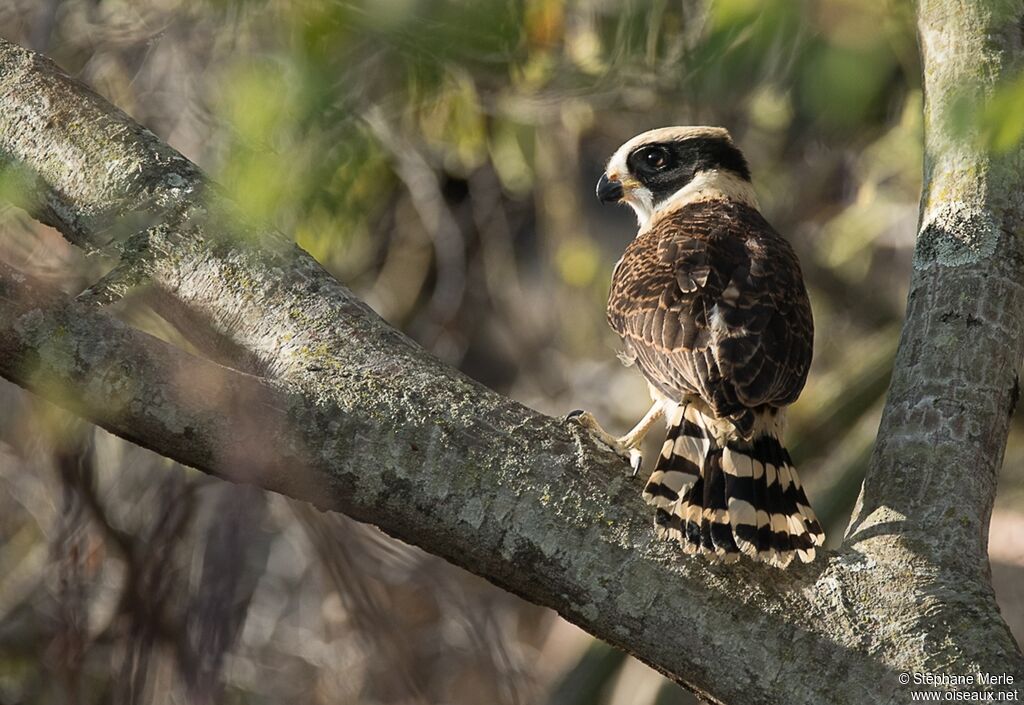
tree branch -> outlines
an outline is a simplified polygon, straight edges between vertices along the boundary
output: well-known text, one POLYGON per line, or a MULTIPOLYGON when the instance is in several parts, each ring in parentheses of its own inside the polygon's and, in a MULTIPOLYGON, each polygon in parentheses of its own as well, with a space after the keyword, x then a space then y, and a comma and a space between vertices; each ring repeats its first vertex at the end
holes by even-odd
POLYGON ((322 504, 326 482, 306 470, 308 455, 288 412, 300 400, 266 379, 248 375, 199 358, 134 329, 86 305, 72 300, 0 262, 0 375, 59 404, 122 437, 181 462, 231 480, 249 482, 286 495, 322 504))
MULTIPOLYGON (((307 255, 280 235, 238 217, 191 163, 42 57, 0 40, 0 160, 15 166, 26 188, 13 197, 31 213, 83 247, 105 248, 115 225, 128 221, 148 228, 145 274, 165 297, 212 329, 267 377, 246 375, 188 355, 130 329, 83 304, 38 294, 33 283, 0 269, 0 373, 122 436, 207 472, 242 480, 364 520, 563 615, 717 703, 898 703, 910 699, 899 672, 1008 673, 1024 681, 1024 660, 1002 622, 982 570, 984 547, 969 541, 973 569, 951 582, 949 565, 905 539, 894 515, 815 563, 781 572, 761 565, 710 566, 654 539, 647 510, 623 462, 583 433, 493 393, 437 361, 383 322, 307 255)), ((933 498, 924 495, 900 504, 905 511, 926 510, 933 498)), ((950 539, 973 529, 953 526, 950 539)))

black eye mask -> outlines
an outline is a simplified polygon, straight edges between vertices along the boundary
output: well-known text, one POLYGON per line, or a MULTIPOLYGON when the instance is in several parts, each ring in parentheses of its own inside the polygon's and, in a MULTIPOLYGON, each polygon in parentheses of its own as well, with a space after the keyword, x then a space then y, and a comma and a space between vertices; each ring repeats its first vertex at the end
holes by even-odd
POLYGON ((630 173, 651 192, 655 203, 661 202, 693 180, 697 173, 716 169, 728 171, 745 180, 750 181, 749 168, 741 152, 725 138, 696 137, 678 141, 650 144, 639 147, 628 155, 626 163, 630 173))

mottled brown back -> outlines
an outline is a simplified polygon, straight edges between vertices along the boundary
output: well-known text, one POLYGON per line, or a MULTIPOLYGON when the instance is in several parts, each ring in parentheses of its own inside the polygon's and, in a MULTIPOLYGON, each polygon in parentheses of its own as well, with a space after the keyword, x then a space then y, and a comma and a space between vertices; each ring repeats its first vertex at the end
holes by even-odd
POLYGON ((785 406, 795 401, 804 386, 811 360, 813 332, 811 312, 798 261, 789 243, 777 233, 753 207, 727 200, 710 200, 687 205, 654 221, 649 229, 630 243, 614 272, 608 306, 608 320, 647 379, 670 399, 678 401, 696 393, 719 418, 731 418, 742 435, 749 435, 756 408, 785 406))

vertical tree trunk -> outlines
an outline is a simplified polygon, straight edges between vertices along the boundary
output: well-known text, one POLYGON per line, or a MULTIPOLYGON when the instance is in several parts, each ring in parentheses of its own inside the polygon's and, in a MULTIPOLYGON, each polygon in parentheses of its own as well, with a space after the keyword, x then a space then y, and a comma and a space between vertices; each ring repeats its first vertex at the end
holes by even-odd
POLYGON ((996 481, 1018 392, 1018 373, 1024 354, 1024 248, 1020 238, 1024 206, 1024 154, 1020 146, 999 155, 985 150, 977 121, 983 105, 1002 82, 1016 75, 1022 66, 1023 3, 1004 0, 972 1, 921 0, 917 13, 925 86, 925 160, 920 222, 904 329, 869 475, 848 532, 854 541, 880 531, 897 533, 913 547, 948 569, 968 574, 987 569, 987 535, 996 481))
POLYGON ((909 619, 929 636, 919 643, 907 639, 903 648, 919 651, 920 663, 933 664, 937 672, 972 673, 972 665, 1020 662, 1020 651, 1005 625, 994 618, 987 555, 988 528, 1011 418, 1018 398, 1018 373, 1024 354, 1024 152, 1020 145, 999 154, 985 147, 980 116, 993 93, 1024 66, 1022 42, 1023 3, 1004 0, 974 1, 922 0, 917 9, 925 88, 925 158, 921 213, 905 322, 890 389, 868 475, 849 528, 845 545, 870 554, 880 546, 897 547, 906 556, 902 570, 923 584, 922 593, 930 596, 909 619))

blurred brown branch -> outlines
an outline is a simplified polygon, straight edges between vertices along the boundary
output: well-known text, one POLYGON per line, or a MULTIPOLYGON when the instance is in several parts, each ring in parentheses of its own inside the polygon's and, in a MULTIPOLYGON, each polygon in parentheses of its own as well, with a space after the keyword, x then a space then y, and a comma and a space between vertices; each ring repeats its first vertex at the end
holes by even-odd
MULTIPOLYGON (((303 252, 279 235, 234 213, 194 165, 42 57, 0 40, 0 160, 19 187, 5 195, 82 247, 109 251, 112 228, 127 221, 140 223, 111 283, 145 281, 245 357, 238 365, 260 377, 208 362, 130 328, 89 303, 72 300, 0 265, 0 374, 141 445, 210 473, 269 489, 365 520, 561 614, 716 702, 903 702, 908 691, 897 681, 900 672, 1005 673, 1024 680, 1024 660, 1000 619, 987 582, 983 536, 995 489, 988 475, 1001 457, 1011 387, 998 385, 1014 356, 1019 367, 1024 306, 964 313, 942 298, 949 261, 922 259, 917 277, 936 290, 910 311, 901 360, 894 377, 899 403, 931 394, 936 403, 926 413, 940 429, 971 411, 977 424, 993 426, 980 444, 963 441, 955 462, 937 463, 923 451, 903 463, 889 457, 922 436, 919 419, 892 411, 865 488, 856 530, 839 551, 786 573, 747 564, 723 567, 682 559, 673 547, 655 541, 622 462, 587 436, 489 391, 447 368, 382 322, 303 252), (955 410, 931 387, 923 391, 902 380, 914 377, 922 345, 962 345, 965 339, 936 336, 933 324, 948 312, 998 363, 982 370, 987 398, 963 397, 955 410)), ((1018 242, 996 232, 992 248, 954 272, 954 287, 982 286, 993 257, 1003 257, 999 281, 1024 278, 1018 242)), ((981 211, 1018 228, 1020 203, 981 203, 981 211)), ((967 14, 947 31, 981 38, 991 17, 967 14)), ((941 241, 942 256, 973 248, 970 239, 941 241)), ((956 234, 966 227, 955 212, 942 223, 956 234)), ((933 166, 949 146, 932 142, 933 166)), ((1009 198, 1020 178, 997 184, 1009 198)), ((922 26, 928 28, 933 7, 922 6, 922 26)))

